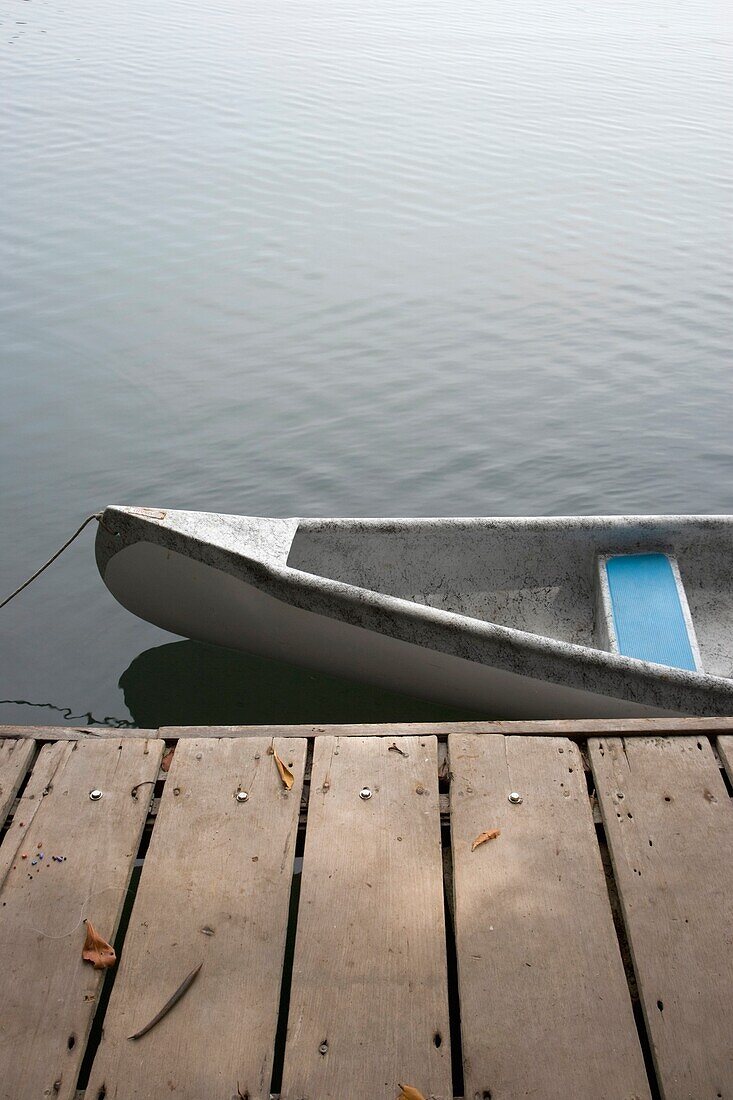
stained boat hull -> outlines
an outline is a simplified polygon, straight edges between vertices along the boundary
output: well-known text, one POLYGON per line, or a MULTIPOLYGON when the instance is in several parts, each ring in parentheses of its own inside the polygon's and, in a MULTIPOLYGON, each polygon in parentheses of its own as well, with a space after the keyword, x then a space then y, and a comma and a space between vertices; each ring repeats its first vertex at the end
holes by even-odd
MULTIPOLYGON (((469 531, 473 541, 523 533, 532 539, 538 529, 546 545, 554 523, 575 524, 569 538, 593 529, 593 521, 334 521, 331 534, 326 521, 269 520, 144 509, 110 508, 104 514, 97 541, 97 560, 106 585, 125 608, 172 633, 267 656, 501 718, 599 717, 733 713, 733 682, 724 677, 665 668, 435 606, 436 594, 423 595, 432 605, 307 571, 308 557, 326 539, 325 565, 331 574, 362 568, 348 547, 359 548, 358 531, 366 529, 377 557, 393 555, 391 588, 410 566, 403 558, 407 548, 425 541, 425 525, 435 524, 435 544, 469 531)), ((692 539, 692 525, 686 520, 635 519, 595 521, 606 528, 592 545, 660 545, 682 530, 692 539), (637 535, 628 536, 635 521, 637 535)), ((512 603, 505 594, 533 590, 524 600, 524 617, 556 615, 563 631, 572 632, 570 601, 554 596, 552 608, 538 607, 537 586, 506 588, 499 590, 510 614, 512 603)), ((729 534, 717 516, 707 521, 720 539, 729 534)))

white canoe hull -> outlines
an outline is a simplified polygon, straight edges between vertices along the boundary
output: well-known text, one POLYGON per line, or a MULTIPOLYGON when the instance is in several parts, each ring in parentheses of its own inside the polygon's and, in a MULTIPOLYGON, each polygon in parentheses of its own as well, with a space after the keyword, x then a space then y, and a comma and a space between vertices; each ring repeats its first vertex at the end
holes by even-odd
POLYGON ((105 583, 120 603, 138 616, 178 635, 259 654, 499 718, 608 717, 733 712, 733 684, 725 678, 662 668, 550 638, 544 638, 318 576, 289 566, 299 521, 257 521, 244 518, 117 508, 105 511, 98 540, 98 560, 105 583))

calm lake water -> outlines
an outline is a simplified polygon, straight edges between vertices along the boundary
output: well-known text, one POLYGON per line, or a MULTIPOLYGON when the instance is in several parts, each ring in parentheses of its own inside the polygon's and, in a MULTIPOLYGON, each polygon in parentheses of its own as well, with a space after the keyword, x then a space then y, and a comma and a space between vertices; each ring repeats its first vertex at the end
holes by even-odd
MULTIPOLYGON (((3 332, 0 410, 0 594, 11 590, 57 547, 86 515, 110 502, 271 515, 475 515, 622 512, 732 512, 733 98, 733 9, 721 0, 605 0, 604 4, 551 0, 370 0, 223 0, 216 4, 187 0, 0 0, 0 326, 3 332)), ((96 574, 90 530, 47 574, 0 614, 0 699, 0 721, 56 723, 86 712, 145 725, 172 722, 417 718, 447 712, 301 671, 176 640, 118 608, 96 574)))

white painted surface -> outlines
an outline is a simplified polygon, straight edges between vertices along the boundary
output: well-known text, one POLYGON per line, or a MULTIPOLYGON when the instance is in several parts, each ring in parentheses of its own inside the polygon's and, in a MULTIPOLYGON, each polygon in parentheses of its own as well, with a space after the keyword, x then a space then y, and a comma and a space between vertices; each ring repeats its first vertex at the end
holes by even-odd
POLYGON ((97 536, 97 561, 105 582, 122 604, 142 617, 181 635, 255 652, 432 699, 480 710, 488 717, 579 717, 660 714, 722 715, 733 712, 733 680, 714 673, 731 670, 733 629, 733 521, 731 517, 655 516, 492 519, 262 519, 214 514, 115 507, 106 509, 97 536), (609 643, 594 633, 594 577, 597 555, 642 552, 651 548, 677 554, 708 673, 691 672, 633 659, 598 648, 609 643))
POLYGON ((473 709, 492 717, 610 717, 660 715, 663 711, 484 666, 293 607, 232 576, 180 554, 149 543, 137 543, 116 554, 110 561, 104 578, 111 592, 128 610, 176 634, 280 659, 435 701, 473 709))

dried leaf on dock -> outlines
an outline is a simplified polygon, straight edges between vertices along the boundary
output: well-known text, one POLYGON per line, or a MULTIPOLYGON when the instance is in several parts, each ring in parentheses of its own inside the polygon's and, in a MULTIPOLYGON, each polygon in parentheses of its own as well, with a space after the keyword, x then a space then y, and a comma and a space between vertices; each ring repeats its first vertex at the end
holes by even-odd
POLYGON ((91 962, 95 969, 105 969, 114 966, 116 962, 116 954, 113 947, 97 933, 91 921, 87 920, 86 937, 82 952, 83 960, 91 962))
POLYGON ((289 767, 283 762, 273 745, 271 749, 280 777, 284 786, 287 790, 291 790, 293 786, 294 782, 293 774, 289 767))
POLYGON ((488 841, 496 839, 501 835, 501 829, 495 828, 484 832, 478 835, 473 841, 471 845, 471 850, 472 852, 481 845, 488 841))
POLYGON ((409 1085, 398 1084, 398 1087, 402 1090, 398 1100, 425 1100, 424 1095, 417 1089, 409 1085))

